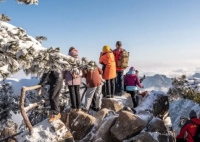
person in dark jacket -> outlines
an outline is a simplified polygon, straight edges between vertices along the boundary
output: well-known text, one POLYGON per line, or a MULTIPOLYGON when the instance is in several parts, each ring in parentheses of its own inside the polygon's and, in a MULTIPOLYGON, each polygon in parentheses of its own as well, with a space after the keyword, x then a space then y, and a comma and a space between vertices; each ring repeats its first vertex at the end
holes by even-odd
POLYGON ((39 85, 43 86, 48 84, 49 85, 50 85, 49 93, 49 97, 51 109, 51 112, 49 122, 52 122, 57 119, 61 118, 60 110, 59 97, 63 82, 63 78, 62 71, 58 70, 56 71, 49 71, 48 73, 44 73, 39 84, 39 85))
MULTIPOLYGON (((71 106, 72 110, 79 111, 81 111, 81 105, 80 90, 80 86, 82 82, 82 80, 81 75, 77 75, 72 73, 69 71, 64 71, 63 74, 64 74, 65 84, 68 86, 70 94, 71 106)), ((78 52, 75 48, 71 47, 69 51, 69 55, 77 59, 78 60, 80 60, 78 56, 78 52)))
POLYGON ((199 124, 200 126, 200 119, 197 118, 197 115, 195 111, 194 110, 190 110, 192 111, 189 113, 190 120, 188 120, 182 128, 180 133, 181 134, 177 135, 176 139, 177 137, 177 141, 181 141, 181 139, 183 139, 185 135, 185 132, 189 133, 188 134, 187 138, 188 138, 187 142, 194 142, 193 138, 197 130, 198 126, 199 124))

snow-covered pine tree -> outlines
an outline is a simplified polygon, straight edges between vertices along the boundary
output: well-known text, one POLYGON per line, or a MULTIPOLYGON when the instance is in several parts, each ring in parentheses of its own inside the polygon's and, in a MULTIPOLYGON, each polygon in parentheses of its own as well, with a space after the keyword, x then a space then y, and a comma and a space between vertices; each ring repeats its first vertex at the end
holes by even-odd
POLYGON ((172 85, 169 90, 168 93, 169 94, 171 99, 173 100, 177 98, 182 97, 182 98, 192 100, 200 104, 200 94, 199 90, 200 86, 200 79, 195 78, 191 78, 187 79, 186 75, 181 75, 183 76, 179 77, 172 78, 172 85))
POLYGON ((12 95, 13 91, 13 88, 11 84, 8 83, 0 85, 0 124, 1 128, 0 129, 4 127, 4 126, 7 122, 7 121, 12 119, 11 117, 11 115, 12 117, 11 112, 15 113, 19 113, 19 97, 15 96, 12 95))
MULTIPOLYGON (((20 3, 24 3, 28 5, 35 4, 37 5, 38 4, 38 0, 14 0, 17 1, 20 3)), ((5 2, 5 0, 1 0, 1 2, 5 2)))

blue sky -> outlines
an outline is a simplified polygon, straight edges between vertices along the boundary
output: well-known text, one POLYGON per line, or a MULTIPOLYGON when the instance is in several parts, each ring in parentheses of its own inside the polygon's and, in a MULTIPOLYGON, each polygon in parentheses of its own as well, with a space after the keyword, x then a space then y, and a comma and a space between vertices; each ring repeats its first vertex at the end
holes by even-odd
POLYGON ((31 5, 19 4, 13 0, 8 0, 5 2, 0 4, 0 12, 5 13, 12 19, 11 24, 24 28, 28 34, 34 37, 37 35, 47 36, 48 40, 42 44, 46 47, 60 47, 62 53, 66 53, 71 45, 78 49, 80 57, 86 56, 89 58, 98 62, 99 55, 104 45, 109 45, 113 50, 115 47, 115 42, 118 40, 122 41, 123 47, 131 53, 130 65, 144 72, 160 72, 156 69, 175 69, 173 70, 183 69, 191 67, 195 68, 200 62, 200 51, 199 47, 200 43, 200 1, 178 0, 169 0, 165 1, 151 0, 59 0, 55 1, 51 0, 39 0, 39 5, 31 5))

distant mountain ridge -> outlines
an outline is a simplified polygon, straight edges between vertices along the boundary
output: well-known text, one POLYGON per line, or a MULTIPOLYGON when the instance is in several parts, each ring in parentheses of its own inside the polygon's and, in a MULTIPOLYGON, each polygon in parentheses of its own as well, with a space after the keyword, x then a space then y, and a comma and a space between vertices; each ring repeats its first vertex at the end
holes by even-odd
POLYGON ((192 77, 200 78, 200 73, 195 73, 192 77))
POLYGON ((146 79, 142 82, 142 86, 143 84, 145 88, 141 90, 151 89, 149 90, 153 89, 152 88, 156 90, 158 90, 167 91, 170 86, 171 86, 172 82, 171 78, 168 78, 166 75, 156 74, 152 76, 146 76, 146 79))

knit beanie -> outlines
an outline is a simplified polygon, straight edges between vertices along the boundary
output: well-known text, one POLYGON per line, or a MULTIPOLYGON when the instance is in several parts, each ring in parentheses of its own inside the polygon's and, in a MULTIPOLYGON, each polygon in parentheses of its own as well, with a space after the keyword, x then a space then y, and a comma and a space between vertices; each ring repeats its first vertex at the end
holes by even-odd
POLYGON ((197 115, 195 111, 193 110, 192 109, 190 113, 189 114, 190 119, 191 118, 196 117, 197 119, 197 115))
POLYGON ((132 67, 128 70, 131 71, 135 71, 135 69, 136 68, 132 67))

